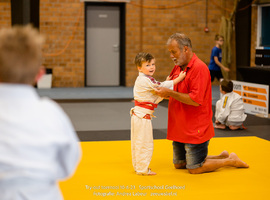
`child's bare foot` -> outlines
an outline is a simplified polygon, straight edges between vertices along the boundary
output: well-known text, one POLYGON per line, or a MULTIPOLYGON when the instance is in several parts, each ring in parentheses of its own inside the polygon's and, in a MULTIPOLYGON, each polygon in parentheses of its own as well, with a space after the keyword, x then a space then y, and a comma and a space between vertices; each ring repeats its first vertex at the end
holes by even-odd
POLYGON ((154 172, 150 170, 147 175, 155 175, 158 174, 154 172))
POLYGON ((224 150, 224 151, 220 153, 219 157, 224 158, 228 158, 229 156, 229 155, 228 151, 224 150))
POLYGON ((239 126, 235 126, 231 125, 228 127, 232 130, 237 130, 242 128, 239 126))
POLYGON ((234 160, 234 165, 232 166, 239 168, 250 168, 248 167, 250 166, 241 160, 240 159, 235 153, 231 153, 229 156, 230 159, 234 160))
POLYGON ((221 129, 225 129, 227 127, 223 124, 215 124, 215 128, 221 129))
POLYGON ((139 173, 135 172, 139 175, 143 175, 147 176, 148 175, 153 176, 151 175, 155 175, 158 173, 156 173, 150 170, 152 169, 149 168, 147 173, 139 173))
POLYGON ((158 174, 152 171, 151 170, 149 167, 148 172, 146 175, 155 175, 158 174))

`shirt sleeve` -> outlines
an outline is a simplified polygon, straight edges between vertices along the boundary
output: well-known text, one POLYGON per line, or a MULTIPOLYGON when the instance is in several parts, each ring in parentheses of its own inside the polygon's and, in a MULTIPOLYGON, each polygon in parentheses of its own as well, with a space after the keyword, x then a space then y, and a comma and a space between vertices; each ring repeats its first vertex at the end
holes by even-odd
POLYGON ((215 56, 219 58, 219 49, 218 48, 214 48, 212 54, 214 58, 215 56))
POLYGON ((209 98, 209 96, 206 96, 205 93, 209 86, 208 87, 210 77, 210 73, 206 65, 206 67, 205 67, 202 65, 196 67, 196 70, 193 70, 192 79, 189 79, 189 91, 188 93, 191 99, 197 103, 201 105, 205 102, 207 102, 207 99, 204 98, 209 98))

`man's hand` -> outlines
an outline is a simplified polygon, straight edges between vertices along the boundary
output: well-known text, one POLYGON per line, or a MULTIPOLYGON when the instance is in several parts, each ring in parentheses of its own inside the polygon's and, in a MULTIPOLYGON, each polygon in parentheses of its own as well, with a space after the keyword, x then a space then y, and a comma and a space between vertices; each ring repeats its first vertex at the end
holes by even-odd
POLYGON ((182 93, 172 90, 169 89, 164 87, 158 87, 154 89, 156 94, 162 97, 167 99, 167 98, 171 97, 175 99, 176 100, 188 105, 196 106, 200 106, 201 105, 191 99, 188 93, 182 93))
POLYGON ((164 98, 168 99, 170 96, 170 94, 171 90, 167 88, 163 87, 158 87, 154 89, 156 94, 162 97, 163 98, 164 98))

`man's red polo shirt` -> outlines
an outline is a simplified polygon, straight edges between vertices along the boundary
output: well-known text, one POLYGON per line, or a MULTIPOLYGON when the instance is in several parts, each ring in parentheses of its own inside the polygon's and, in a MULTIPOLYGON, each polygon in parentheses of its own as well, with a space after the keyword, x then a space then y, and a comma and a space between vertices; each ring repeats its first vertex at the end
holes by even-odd
MULTIPOLYGON (((168 124, 167 139, 183 143, 199 144, 204 142, 210 139, 214 136, 214 131, 212 119, 212 100, 211 79, 209 70, 205 63, 202 62, 194 53, 192 58, 185 70, 186 71, 186 75, 185 79, 174 86, 174 90, 181 93, 186 93, 190 96, 192 100, 200 104, 198 107, 185 104, 178 101, 170 97, 169 103, 168 114, 168 124)), ((173 79, 177 77, 182 70, 179 66, 175 66, 170 75, 173 79)))

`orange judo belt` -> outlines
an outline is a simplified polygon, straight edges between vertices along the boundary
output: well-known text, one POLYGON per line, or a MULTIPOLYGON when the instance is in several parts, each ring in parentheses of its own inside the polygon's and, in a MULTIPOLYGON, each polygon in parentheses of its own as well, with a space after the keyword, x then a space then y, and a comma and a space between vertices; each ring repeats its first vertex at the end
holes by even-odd
POLYGON ((155 110, 153 109, 157 108, 158 104, 155 104, 151 102, 139 102, 135 100, 135 106, 137 106, 145 108, 151 110, 155 110))
MULTIPOLYGON (((151 110, 153 110, 158 107, 156 106, 159 104, 155 104, 151 102, 139 102, 135 100, 135 106, 137 106, 145 108, 151 110)), ((147 114, 142 118, 147 119, 151 119, 151 118, 150 114, 147 114)), ((136 115, 135 113, 132 114, 136 115)))

